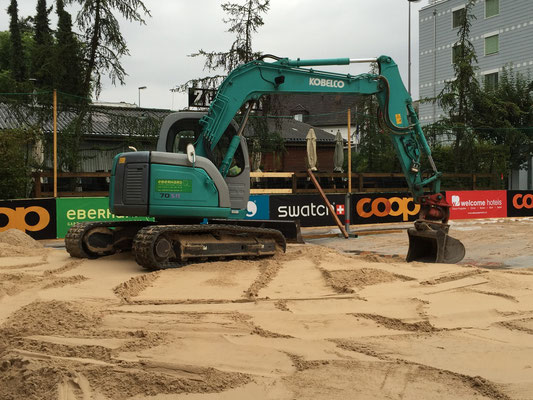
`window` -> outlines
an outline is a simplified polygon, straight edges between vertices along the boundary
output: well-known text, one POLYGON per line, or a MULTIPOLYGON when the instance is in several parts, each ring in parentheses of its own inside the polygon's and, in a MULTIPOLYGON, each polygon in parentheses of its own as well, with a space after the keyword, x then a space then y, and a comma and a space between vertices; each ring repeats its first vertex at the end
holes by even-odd
POLYGON ((495 16, 499 14, 499 0, 485 0, 485 18, 489 18, 495 16))
POLYGON ((494 54, 499 52, 499 35, 496 34, 491 36, 485 37, 485 55, 489 55, 494 54))
POLYGON ((464 19, 466 16, 466 8, 462 8, 457 10, 453 11, 452 18, 452 28, 456 28, 460 27, 463 23, 464 19))
POLYGON ((486 89, 491 89, 489 90, 496 89, 496 88, 498 84, 498 72, 494 73, 485 74, 484 77, 484 84, 486 89))
POLYGON ((462 50, 462 46, 459 44, 455 44, 452 48, 452 63, 455 64, 460 56, 461 56, 462 50))

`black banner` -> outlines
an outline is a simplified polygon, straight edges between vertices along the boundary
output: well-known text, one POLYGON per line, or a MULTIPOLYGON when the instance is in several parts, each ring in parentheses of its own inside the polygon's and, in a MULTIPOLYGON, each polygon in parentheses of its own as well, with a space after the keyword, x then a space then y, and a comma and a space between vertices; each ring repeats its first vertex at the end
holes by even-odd
POLYGON ((56 239, 56 200, 51 198, 49 199, 8 200, 4 201, 0 201, 0 231, 4 231, 11 228, 18 229, 25 232, 35 239, 56 239))
MULTIPOLYGON (((319 226, 331 226, 336 224, 334 219, 329 210, 319 195, 270 195, 270 219, 295 220, 299 220, 302 227, 319 226)), ((343 225, 344 223, 345 205, 344 207, 345 195, 334 194, 336 195, 326 195, 343 225)))
POLYGON ((513 190, 511 191, 507 191, 507 217, 520 217, 533 216, 533 191, 519 191, 513 190))
POLYGON ((395 222, 404 222, 416 220, 420 209, 420 205, 414 203, 411 194, 407 192, 399 193, 379 193, 353 194, 351 197, 351 224, 357 225, 362 224, 388 223, 395 222))

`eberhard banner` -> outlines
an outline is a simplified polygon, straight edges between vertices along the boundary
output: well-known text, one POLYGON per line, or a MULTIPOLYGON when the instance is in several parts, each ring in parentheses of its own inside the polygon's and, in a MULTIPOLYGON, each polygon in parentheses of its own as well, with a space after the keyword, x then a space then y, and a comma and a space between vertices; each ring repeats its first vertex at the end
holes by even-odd
POLYGON ((56 239, 56 200, 53 198, 44 198, 42 199, 10 200, 0 201, 0 232, 10 229, 18 229, 26 233, 35 239, 56 239))
POLYGON ((64 238, 69 228, 79 222, 106 221, 123 221, 130 220, 144 221, 152 219, 145 217, 131 217, 117 216, 111 213, 109 209, 109 197, 84 197, 82 198, 57 198, 57 238, 64 238))

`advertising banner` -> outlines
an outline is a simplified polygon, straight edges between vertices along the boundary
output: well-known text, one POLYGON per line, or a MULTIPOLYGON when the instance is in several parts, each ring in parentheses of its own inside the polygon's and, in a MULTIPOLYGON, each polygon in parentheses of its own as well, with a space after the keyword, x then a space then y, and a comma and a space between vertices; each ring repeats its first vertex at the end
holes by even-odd
POLYGON ((507 217, 520 217, 533 216, 533 192, 529 191, 507 191, 507 217))
POLYGON ((247 213, 245 219, 264 220, 270 219, 269 204, 269 195, 250 195, 247 207, 247 213))
POLYGON ((151 218, 143 217, 131 217, 117 216, 111 213, 109 209, 109 197, 86 197, 82 198, 57 198, 57 238, 64 238, 69 228, 79 222, 108 221, 118 221, 133 220, 142 221, 151 220, 151 218))
POLYGON ((414 203, 411 195, 406 192, 402 193, 379 193, 353 194, 351 197, 352 208, 351 223, 356 225, 361 224, 366 224, 385 223, 415 221, 420 210, 420 205, 414 203))
POLYGON ((26 233, 35 239, 56 239, 56 201, 52 198, 46 198, 44 199, 12 200, 0 201, 0 232, 13 228, 18 229, 26 233))
POLYGON ((446 200, 451 205, 450 214, 450 219, 463 219, 486 218, 498 218, 507 216, 507 195, 505 190, 490 190, 486 191, 446 191, 446 200))
MULTIPOLYGON (((335 225, 334 219, 330 213, 328 208, 324 203, 320 195, 270 195, 270 219, 293 220, 299 220, 301 226, 305 227, 318 226, 330 226, 335 225)), ((344 224, 345 206, 345 196, 341 194, 327 195, 327 196, 342 224, 344 224)))

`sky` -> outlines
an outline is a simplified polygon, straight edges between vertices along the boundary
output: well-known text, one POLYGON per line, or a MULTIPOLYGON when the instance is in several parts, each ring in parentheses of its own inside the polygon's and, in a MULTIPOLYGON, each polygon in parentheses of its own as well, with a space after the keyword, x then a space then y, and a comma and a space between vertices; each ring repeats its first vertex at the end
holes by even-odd
MULTIPOLYGON (((222 21, 226 16, 222 10, 220 0, 143 0, 152 16, 146 18, 146 25, 120 20, 122 32, 128 45, 130 56, 125 56, 121 61, 127 73, 125 85, 113 86, 108 78, 103 80, 103 89, 97 101, 136 103, 144 107, 170 109, 181 109, 187 106, 187 95, 183 93, 172 93, 171 89, 193 78, 208 76, 210 72, 203 70, 205 58, 188 56, 200 49, 207 51, 227 51, 234 40, 234 34, 227 32, 228 26, 222 21), (143 85, 147 88, 139 91, 143 85)), ((264 23, 252 37, 252 46, 255 51, 293 59, 336 58, 342 57, 363 58, 390 55, 398 65, 406 88, 408 79, 408 37, 409 1, 402 0, 270 0, 270 11, 263 15, 264 23)), ((429 0, 411 3, 411 79, 412 97, 418 100, 418 10, 427 5, 429 0)), ((368 72, 368 64, 353 64, 349 66, 317 68, 335 72, 355 74, 368 72)), ((20 18, 35 14, 36 0, 18 0, 20 18)), ((0 30, 9 30, 9 20, 6 12, 0 14, 0 30)), ((0 0, 1 7, 6 10, 9 4, 9 0, 0 0)), ((74 5, 66 8, 75 18, 76 10, 74 5)), ((56 17, 51 15, 51 26, 55 29, 56 17)), ((54 0, 47 0, 48 7, 53 4, 54 0)), ((244 0, 226 0, 236 2, 244 0)))

